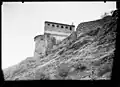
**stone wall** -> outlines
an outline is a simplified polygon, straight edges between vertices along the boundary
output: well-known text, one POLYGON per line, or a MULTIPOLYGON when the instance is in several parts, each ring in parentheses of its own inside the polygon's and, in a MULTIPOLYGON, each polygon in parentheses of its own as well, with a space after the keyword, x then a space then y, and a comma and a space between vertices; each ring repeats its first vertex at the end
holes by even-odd
POLYGON ((34 56, 36 58, 38 58, 42 56, 45 56, 50 53, 51 49, 54 47, 52 46, 56 44, 56 39, 49 34, 45 33, 44 35, 39 35, 34 38, 35 43, 35 47, 34 56))
POLYGON ((35 47, 34 56, 36 58, 42 56, 40 55, 45 55, 45 50, 46 52, 45 46, 46 48, 45 41, 45 36, 43 35, 39 35, 34 38, 35 43, 35 47))
POLYGON ((47 30, 50 31, 62 32, 67 33, 72 33, 70 32, 74 31, 75 26, 74 25, 70 25, 58 23, 50 22, 45 22, 45 27, 44 28, 46 32, 47 30))
POLYGON ((51 34, 51 37, 55 38, 56 44, 57 44, 67 37, 68 36, 60 35, 51 34))
POLYGON ((46 34, 45 32, 45 39, 46 49, 45 47, 46 51, 46 55, 50 53, 50 50, 54 47, 52 46, 56 44, 56 42, 54 40, 56 39, 54 38, 49 34, 46 34))
POLYGON ((45 26, 44 29, 45 29, 44 33, 49 33, 53 38, 54 36, 58 43, 59 42, 61 41, 70 35, 74 30, 75 26, 74 25, 70 25, 58 23, 50 22, 45 22, 45 26))

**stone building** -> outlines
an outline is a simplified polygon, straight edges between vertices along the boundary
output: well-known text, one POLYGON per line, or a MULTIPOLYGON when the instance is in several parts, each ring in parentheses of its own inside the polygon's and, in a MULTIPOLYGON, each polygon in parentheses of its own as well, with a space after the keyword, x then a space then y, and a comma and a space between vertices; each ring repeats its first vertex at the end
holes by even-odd
POLYGON ((39 35, 34 37, 35 45, 34 57, 40 57, 40 56, 45 54, 45 36, 43 35, 39 35))
POLYGON ((59 43, 59 42, 67 37, 74 31, 75 27, 74 25, 70 25, 66 24, 58 23, 45 21, 45 23, 44 30, 45 28, 44 33, 49 33, 53 38, 54 36, 56 40, 56 44, 59 43))
POLYGON ((75 26, 74 25, 70 25, 58 23, 45 21, 44 31, 44 35, 38 35, 34 37, 35 45, 34 57, 37 58, 35 57, 40 57, 42 55, 46 55, 50 53, 50 51, 53 47, 53 46, 57 44, 64 39, 70 35, 74 30, 75 26))

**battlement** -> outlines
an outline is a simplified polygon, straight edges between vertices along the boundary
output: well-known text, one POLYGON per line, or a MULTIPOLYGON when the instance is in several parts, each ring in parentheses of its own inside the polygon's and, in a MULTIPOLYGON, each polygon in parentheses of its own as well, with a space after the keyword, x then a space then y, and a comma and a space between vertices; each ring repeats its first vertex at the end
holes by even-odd
POLYGON ((70 25, 61 23, 51 22, 45 21, 45 25, 47 22, 48 25, 51 24, 61 25, 62 27, 62 25, 65 26, 69 26, 76 27, 74 25, 70 25))
POLYGON ((45 32, 48 31, 53 31, 67 33, 72 33, 70 32, 74 31, 75 26, 73 25, 64 24, 60 23, 52 22, 45 21, 45 32))
POLYGON ((63 24, 61 23, 51 22, 45 21, 44 31, 44 35, 46 33, 51 35, 51 36, 56 38, 57 42, 59 42, 67 37, 74 31, 75 27, 74 25, 63 24))

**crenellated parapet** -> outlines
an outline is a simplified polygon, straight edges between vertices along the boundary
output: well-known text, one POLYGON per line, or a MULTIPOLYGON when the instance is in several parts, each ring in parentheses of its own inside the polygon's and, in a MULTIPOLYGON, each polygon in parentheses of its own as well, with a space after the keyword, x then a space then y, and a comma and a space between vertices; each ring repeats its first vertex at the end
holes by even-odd
POLYGON ((67 37, 74 31, 75 27, 74 25, 63 24, 61 23, 51 22, 45 21, 45 23, 44 30, 45 28, 44 33, 49 33, 53 38, 54 36, 56 40, 56 44, 57 43, 61 41, 67 37))

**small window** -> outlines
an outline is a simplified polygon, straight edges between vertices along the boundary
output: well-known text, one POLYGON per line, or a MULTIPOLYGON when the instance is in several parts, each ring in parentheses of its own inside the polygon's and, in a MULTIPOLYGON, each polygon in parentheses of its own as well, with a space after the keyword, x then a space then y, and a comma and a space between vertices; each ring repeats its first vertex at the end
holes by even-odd
POLYGON ((53 28, 55 25, 52 25, 53 28))
POLYGON ((72 30, 72 27, 70 27, 70 30, 72 30))
POLYGON ((40 39, 43 40, 43 38, 40 39))
POLYGON ((68 29, 67 25, 66 28, 68 29))
POLYGON ((60 27, 63 28, 63 26, 60 27))
POLYGON ((59 27, 59 25, 56 26, 59 27))

